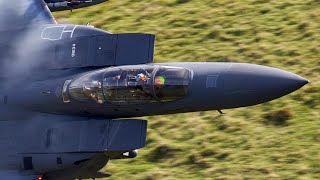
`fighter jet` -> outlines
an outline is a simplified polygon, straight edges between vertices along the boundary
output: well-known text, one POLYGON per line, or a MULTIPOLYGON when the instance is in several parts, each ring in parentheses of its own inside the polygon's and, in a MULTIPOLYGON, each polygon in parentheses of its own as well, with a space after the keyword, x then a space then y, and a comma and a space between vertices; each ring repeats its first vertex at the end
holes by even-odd
MULTIPOLYGON (((112 174, 99 171, 111 160, 137 157, 137 149, 143 148, 146 143, 147 121, 140 119, 131 119, 136 117, 213 110, 221 110, 255 105, 273 100, 295 91, 309 82, 305 78, 283 70, 259 65, 240 63, 191 63, 154 63, 154 50, 155 36, 151 34, 137 33, 115 34, 89 26, 66 24, 57 24, 48 7, 52 3, 58 3, 64 1, 22 0, 0 1, 0 96, 1 100, 0 111, 0 175, 1 179, 20 180, 66 180, 108 177, 112 174)), ((67 1, 68 7, 88 6, 100 1, 91 2, 67 1)))

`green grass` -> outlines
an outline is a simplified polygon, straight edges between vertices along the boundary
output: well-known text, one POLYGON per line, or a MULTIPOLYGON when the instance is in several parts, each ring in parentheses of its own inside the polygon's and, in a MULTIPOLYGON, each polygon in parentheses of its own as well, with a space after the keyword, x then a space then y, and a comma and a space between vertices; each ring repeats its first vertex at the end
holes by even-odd
POLYGON ((114 172, 113 179, 144 179, 148 180, 161 179, 320 179, 320 15, 320 2, 316 0, 243 0, 239 1, 227 0, 151 0, 147 1, 129 0, 110 0, 110 2, 94 7, 67 12, 61 12, 55 14, 60 23, 90 24, 115 33, 134 32, 143 32, 157 34, 156 55, 156 62, 189 61, 214 61, 245 62, 272 66, 293 72, 303 76, 311 81, 307 86, 285 97, 265 104, 252 107, 225 111, 226 115, 221 116, 216 112, 191 113, 165 116, 147 117, 149 121, 148 140, 147 147, 141 150, 137 159, 112 161, 104 170, 114 172), (280 120, 284 122, 275 123, 280 120))

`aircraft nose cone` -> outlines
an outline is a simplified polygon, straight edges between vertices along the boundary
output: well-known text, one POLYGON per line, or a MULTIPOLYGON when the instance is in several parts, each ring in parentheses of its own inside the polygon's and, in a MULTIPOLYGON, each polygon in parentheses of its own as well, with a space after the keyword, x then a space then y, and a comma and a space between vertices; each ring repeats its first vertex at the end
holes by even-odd
POLYGON ((270 86, 268 89, 273 92, 274 91, 278 93, 278 96, 282 96, 290 93, 294 91, 299 89, 308 83, 309 81, 302 77, 298 75, 285 71, 273 68, 265 67, 266 69, 265 71, 267 72, 263 78, 266 82, 266 85, 270 86))
POLYGON ((226 99, 232 104, 237 104, 237 107, 259 104, 265 102, 281 97, 290 93, 302 87, 308 83, 308 81, 302 77, 292 73, 278 69, 274 68, 256 65, 248 64, 232 64, 228 70, 224 75, 224 90, 226 94, 226 99))
POLYGON ((296 75, 294 76, 296 76, 293 80, 292 78, 292 82, 291 82, 294 89, 294 90, 298 90, 299 89, 305 85, 309 83, 310 82, 306 79, 300 76, 296 75))

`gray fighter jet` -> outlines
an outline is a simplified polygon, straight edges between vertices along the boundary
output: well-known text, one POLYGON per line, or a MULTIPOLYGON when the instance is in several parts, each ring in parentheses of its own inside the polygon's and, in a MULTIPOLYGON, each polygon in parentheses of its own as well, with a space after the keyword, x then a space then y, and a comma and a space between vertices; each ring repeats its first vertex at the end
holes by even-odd
POLYGON ((68 7, 54 7, 51 3, 60 3, 64 0, 47 1, 39 0, 12 0, 0 2, 0 96, 1 100, 0 111, 0 179, 20 180, 51 179, 66 180, 109 177, 110 173, 99 172, 110 160, 137 157, 137 149, 145 147, 147 122, 139 119, 119 119, 154 115, 214 110, 221 110, 255 105, 281 97, 304 86, 308 81, 300 76, 279 69, 252 64, 230 63, 153 63, 155 35, 149 34, 114 34, 89 26, 65 24, 57 24, 47 5, 53 10, 62 10, 88 6, 102 1, 67 1, 68 7))

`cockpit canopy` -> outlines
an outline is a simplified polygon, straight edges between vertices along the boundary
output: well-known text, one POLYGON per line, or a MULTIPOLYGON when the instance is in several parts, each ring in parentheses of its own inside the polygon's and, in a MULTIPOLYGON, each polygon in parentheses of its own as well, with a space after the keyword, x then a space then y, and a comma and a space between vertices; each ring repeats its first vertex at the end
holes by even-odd
POLYGON ((191 72, 187 69, 175 67, 150 65, 142 65, 138 66, 133 66, 113 67, 93 72, 82 76, 73 81, 66 87, 63 89, 69 89, 69 95, 74 99, 84 101, 93 100, 100 104, 107 102, 115 104, 136 104, 141 103, 164 102, 171 102, 185 97, 188 93, 188 88, 191 77, 191 72))

